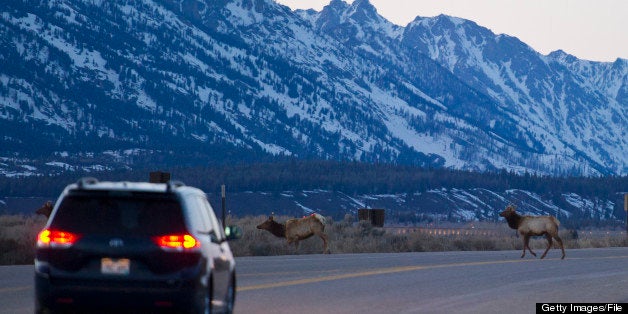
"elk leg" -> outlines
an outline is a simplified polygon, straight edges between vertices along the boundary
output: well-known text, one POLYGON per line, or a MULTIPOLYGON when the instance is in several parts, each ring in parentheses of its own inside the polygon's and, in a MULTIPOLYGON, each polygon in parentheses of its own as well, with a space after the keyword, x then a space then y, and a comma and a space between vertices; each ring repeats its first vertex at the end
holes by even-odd
POLYGON ((562 240, 558 235, 557 233, 554 237, 558 243, 562 251, 562 255, 561 259, 564 259, 565 257, 565 253, 564 246, 562 240))
POLYGON ((525 253, 526 247, 532 255, 536 257, 536 253, 533 252, 529 246, 530 235, 524 235, 524 244, 523 253, 521 257, 522 259, 525 255, 525 253))
POLYGON ((550 249, 552 245, 552 236, 548 233, 546 233, 545 236, 548 242, 548 245, 545 251, 541 257, 542 260, 546 255, 550 249))
POLYGON ((289 248, 291 244, 294 243, 295 250, 294 250, 293 254, 296 254, 298 250, 299 244, 299 240, 297 239, 291 238, 287 238, 287 243, 289 248))
POLYGON ((316 234, 323 240, 323 254, 330 254, 330 252, 328 248, 328 238, 326 234, 324 233, 318 233, 320 234, 316 234))

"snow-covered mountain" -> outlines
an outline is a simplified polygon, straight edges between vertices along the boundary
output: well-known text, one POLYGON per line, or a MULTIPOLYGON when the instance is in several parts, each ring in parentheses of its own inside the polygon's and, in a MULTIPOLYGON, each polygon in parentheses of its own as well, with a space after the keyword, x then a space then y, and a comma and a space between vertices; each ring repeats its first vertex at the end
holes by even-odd
POLYGON ((536 143, 545 156, 570 156, 590 165, 598 165, 607 168, 613 173, 626 173, 626 148, 628 137, 626 123, 628 119, 628 104, 625 94, 628 87, 628 61, 620 59, 613 63, 594 62, 579 60, 560 51, 543 56, 516 38, 505 35, 498 36, 470 21, 443 16, 432 18, 417 18, 407 26, 402 40, 416 51, 429 55, 469 85, 496 100, 501 107, 517 120, 520 127, 529 131, 532 143, 536 143))
POLYGON ((0 3, 0 173, 7 175, 33 174, 82 169, 89 171, 151 165, 167 166, 204 164, 209 161, 252 160, 274 156, 395 163, 477 170, 503 169, 550 174, 628 174, 626 123, 628 119, 628 60, 605 63, 580 60, 559 51, 544 57, 515 38, 494 34, 473 22, 451 17, 419 18, 403 28, 382 18, 367 0, 357 0, 350 4, 336 0, 320 11, 293 11, 270 0, 164 0, 108 1, 97 0, 13 1, 0 3))

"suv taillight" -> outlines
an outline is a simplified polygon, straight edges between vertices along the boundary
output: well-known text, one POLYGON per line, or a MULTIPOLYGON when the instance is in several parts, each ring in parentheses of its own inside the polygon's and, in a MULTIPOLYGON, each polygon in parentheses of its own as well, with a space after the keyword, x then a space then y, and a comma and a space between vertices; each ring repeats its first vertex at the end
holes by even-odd
POLYGON ((37 239, 37 247, 43 248, 44 247, 49 247, 68 248, 72 246, 81 236, 70 232, 58 230, 44 229, 38 234, 37 239))
POLYGON ((187 250, 191 250, 196 249, 200 247, 200 242, 196 238, 189 234, 174 234, 170 235, 166 235, 152 238, 154 242, 163 249, 180 251, 187 250))

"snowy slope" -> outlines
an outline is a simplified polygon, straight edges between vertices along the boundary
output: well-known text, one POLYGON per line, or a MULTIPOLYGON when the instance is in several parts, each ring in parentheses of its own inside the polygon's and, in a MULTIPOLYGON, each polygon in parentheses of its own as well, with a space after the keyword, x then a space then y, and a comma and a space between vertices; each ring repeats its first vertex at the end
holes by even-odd
MULTIPOLYGON (((626 173, 626 146, 628 139, 626 132, 626 122, 628 118, 628 100, 624 95, 628 85, 628 70, 625 60, 618 59, 615 63, 607 63, 579 60, 560 51, 544 56, 516 38, 505 35, 495 35, 489 30, 470 21, 441 15, 433 18, 417 18, 406 27, 403 40, 405 44, 437 61, 468 84, 494 99, 517 120, 520 128, 528 130, 532 137, 532 146, 547 156, 568 157, 581 161, 581 167, 607 168, 612 173, 626 173)), ((559 161, 545 160, 549 162, 561 163, 559 161)))
POLYGON ((385 208, 386 223, 441 222, 502 221, 498 213, 509 204, 516 204, 519 212, 528 215, 553 215, 559 218, 565 228, 571 228, 575 226, 564 226, 575 223, 580 227, 592 222, 606 221, 621 225, 623 218, 621 194, 613 199, 606 199, 586 197, 573 193, 568 193, 551 199, 529 191, 514 189, 503 191, 495 191, 477 188, 469 189, 435 189, 424 192, 391 194, 367 194, 349 195, 335 191, 320 190, 298 191, 285 191, 277 195, 272 193, 248 192, 235 193, 229 197, 229 207, 232 214, 240 216, 251 215, 267 215, 272 214, 298 217, 315 212, 341 220, 346 213, 356 217, 359 208, 385 208))
POLYGON ((83 170, 96 171, 151 165, 161 167, 205 164, 209 161, 257 160, 277 156, 396 163, 485 171, 498 169, 558 175, 628 174, 626 125, 628 96, 625 59, 609 64, 579 60, 558 52, 544 57, 513 37, 496 35, 470 21, 450 17, 418 18, 404 28, 382 18, 367 0, 357 0, 350 4, 335 0, 321 11, 293 11, 270 0, 177 1, 173 0, 109 1, 13 1, 0 3, 0 124, 3 130, 0 140, 0 173, 11 176, 83 170))

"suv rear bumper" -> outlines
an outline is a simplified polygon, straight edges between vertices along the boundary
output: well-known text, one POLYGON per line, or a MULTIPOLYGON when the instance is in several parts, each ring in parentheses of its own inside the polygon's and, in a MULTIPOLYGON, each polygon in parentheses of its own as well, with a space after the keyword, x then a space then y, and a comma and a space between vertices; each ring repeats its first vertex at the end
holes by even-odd
MULTIPOLYGON (((201 293, 207 288, 201 284, 202 274, 197 272, 192 276, 183 277, 179 271, 170 277, 157 280, 134 281, 98 279, 84 279, 68 277, 54 278, 45 273, 35 271, 35 295, 37 308, 61 309, 65 308, 92 309, 104 310, 111 309, 151 309, 160 310, 187 309, 191 308, 199 298, 201 293)), ((193 275, 188 271, 186 275, 193 275)))

